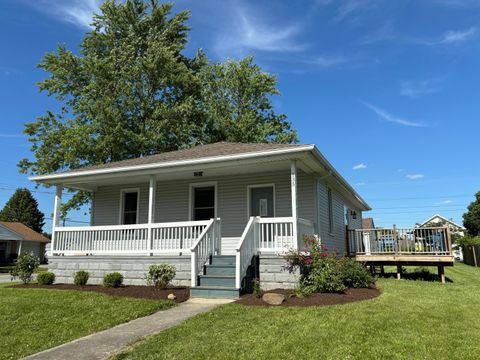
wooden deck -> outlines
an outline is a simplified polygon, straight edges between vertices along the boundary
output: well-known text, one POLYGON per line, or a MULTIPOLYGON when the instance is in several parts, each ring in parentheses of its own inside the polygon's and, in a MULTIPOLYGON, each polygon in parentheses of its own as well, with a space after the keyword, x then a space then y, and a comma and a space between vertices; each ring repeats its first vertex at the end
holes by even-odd
POLYGON ((395 226, 391 229, 363 229, 349 230, 347 242, 350 256, 354 257, 357 261, 362 262, 371 267, 380 266, 383 273, 383 266, 393 265, 397 267, 397 278, 400 279, 403 266, 437 266, 441 282, 445 283, 444 267, 454 265, 454 258, 452 250, 450 230, 448 227, 428 228, 398 229, 395 226))

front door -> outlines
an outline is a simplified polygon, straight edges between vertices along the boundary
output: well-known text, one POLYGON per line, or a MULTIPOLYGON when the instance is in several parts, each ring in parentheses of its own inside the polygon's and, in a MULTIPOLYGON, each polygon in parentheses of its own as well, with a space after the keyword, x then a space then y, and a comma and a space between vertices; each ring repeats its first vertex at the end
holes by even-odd
POLYGON ((266 186, 264 187, 254 187, 250 188, 250 216, 273 217, 275 216, 274 211, 274 191, 273 186, 266 186))
POLYGON ((192 217, 194 221, 209 220, 215 217, 215 186, 208 186, 204 187, 193 187, 193 202, 192 217))

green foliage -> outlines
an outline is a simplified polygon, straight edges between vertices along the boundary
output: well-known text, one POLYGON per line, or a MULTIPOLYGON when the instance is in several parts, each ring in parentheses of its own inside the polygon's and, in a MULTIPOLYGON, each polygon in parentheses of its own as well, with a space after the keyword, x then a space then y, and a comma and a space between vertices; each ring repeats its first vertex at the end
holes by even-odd
POLYGON ((120 287, 123 283, 123 275, 117 272, 113 272, 108 274, 104 276, 103 281, 103 286, 109 288, 115 288, 120 287))
POLYGON ((260 298, 262 297, 264 293, 262 289, 261 288, 261 284, 259 279, 254 279, 252 282, 252 288, 253 294, 256 298, 260 298))
POLYGON ((20 278, 23 283, 26 284, 31 282, 34 274, 37 270, 40 264, 39 258, 31 254, 26 252, 22 252, 18 257, 16 261, 14 269, 10 273, 12 276, 20 278))
POLYGON ((468 236, 458 238, 456 242, 456 244, 461 246, 472 245, 479 245, 480 243, 480 236, 475 236, 475 237, 467 235, 468 236))
POLYGON ((38 203, 29 190, 25 188, 18 188, 9 200, 8 200, 0 214, 0 221, 20 222, 37 232, 42 233, 42 229, 45 223, 44 220, 44 215, 38 208, 38 203))
POLYGON ((361 263, 352 258, 344 258, 340 260, 340 267, 342 279, 345 286, 353 288, 367 288, 374 283, 375 279, 374 278, 364 264, 361 263))
MULTIPOLYGON (((56 52, 47 53, 38 66, 48 74, 47 78, 39 83, 39 88, 62 103, 60 112, 49 111, 35 121, 26 124, 25 131, 31 143, 34 160, 24 159, 18 165, 24 173, 42 174, 138 157, 222 140, 264 142, 294 142, 298 138, 283 115, 277 115, 273 112, 270 97, 278 94, 275 77, 265 73, 248 58, 239 62, 229 61, 224 64, 211 64, 200 49, 194 59, 183 56, 189 29, 186 24, 190 15, 187 10, 172 15, 173 4, 138 0, 115 1, 107 0, 100 7, 100 13, 93 17, 93 29, 84 36, 78 55, 60 44, 56 52)), ((90 194, 78 191, 62 208, 63 214, 70 208, 77 208, 88 201, 90 194)))
POLYGON ((37 280, 38 284, 43 285, 51 285, 54 283, 55 279, 55 274, 51 272, 42 272, 37 275, 37 280))
POLYGON ((145 279, 148 285, 154 286, 161 289, 165 289, 170 283, 176 275, 176 268, 174 265, 166 264, 162 264, 158 265, 150 265, 149 270, 145 277, 145 279))
POLYGON ((468 234, 472 237, 480 236, 480 191, 475 194, 476 200, 471 203, 468 207, 468 211, 463 215, 464 222, 464 226, 466 229, 468 234))
POLYGON ((339 293, 345 291, 346 287, 343 282, 342 273, 339 261, 333 257, 330 256, 325 258, 320 262, 313 264, 310 272, 303 281, 309 291, 324 293, 339 293))
POLYGON ((74 276, 74 284, 79 286, 83 286, 87 284, 89 277, 89 273, 86 271, 81 270, 77 272, 76 272, 74 276))

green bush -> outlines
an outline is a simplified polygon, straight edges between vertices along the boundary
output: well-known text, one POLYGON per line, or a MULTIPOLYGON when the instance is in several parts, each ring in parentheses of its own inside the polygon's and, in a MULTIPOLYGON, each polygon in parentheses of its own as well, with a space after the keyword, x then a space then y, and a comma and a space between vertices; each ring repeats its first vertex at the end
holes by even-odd
POLYGON ((55 279, 55 274, 51 272, 42 272, 37 275, 37 280, 38 284, 43 285, 51 285, 54 283, 55 279))
POLYGON ((262 289, 261 288, 261 284, 259 279, 254 279, 252 282, 252 288, 253 294, 256 298, 260 298, 262 297, 264 293, 262 289))
POLYGON ((88 281, 89 277, 89 273, 86 271, 81 270, 77 272, 76 271, 74 278, 74 284, 80 286, 86 285, 88 281))
POLYGON ((18 257, 16 261, 15 266, 10 273, 12 276, 20 278, 24 284, 30 283, 32 281, 33 275, 38 269, 40 263, 40 259, 31 254, 26 252, 22 252, 18 257))
POLYGON ((148 285, 152 285, 156 287, 161 289, 165 289, 170 283, 176 275, 176 269, 174 265, 164 264, 158 265, 151 265, 148 272, 145 277, 145 279, 148 285))
POLYGON ((464 237, 460 237, 456 239, 455 243, 461 246, 476 245, 480 245, 480 236, 473 237, 468 235, 464 237))
POLYGON ((123 282, 123 275, 117 272, 113 272, 108 274, 104 276, 103 281, 103 286, 107 288, 116 288, 121 286, 123 282))
POLYGON ((337 293, 344 292, 346 288, 343 282, 342 274, 339 260, 332 257, 326 257, 320 266, 313 266, 310 272, 304 281, 307 288, 310 292, 331 293, 337 293))
POLYGON ((355 288, 367 288, 374 283, 374 278, 366 267, 361 263, 351 258, 344 258, 340 260, 340 269, 343 282, 345 286, 355 288))

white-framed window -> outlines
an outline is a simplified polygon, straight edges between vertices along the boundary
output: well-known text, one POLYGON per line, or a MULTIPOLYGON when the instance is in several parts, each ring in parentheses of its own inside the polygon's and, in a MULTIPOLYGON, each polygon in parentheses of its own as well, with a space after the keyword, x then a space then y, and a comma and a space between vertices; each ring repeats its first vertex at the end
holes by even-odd
POLYGON ((332 234, 334 229, 333 214, 333 199, 332 190, 329 188, 327 188, 327 196, 328 216, 328 229, 330 234, 332 234))
POLYGON ((120 206, 119 223, 125 225, 138 224, 139 220, 140 193, 140 189, 136 188, 130 189, 124 189, 120 190, 120 206))
POLYGON ((197 221, 205 220, 209 220, 217 217, 217 182, 204 182, 202 183, 196 183, 190 184, 190 207, 190 220, 197 221))

